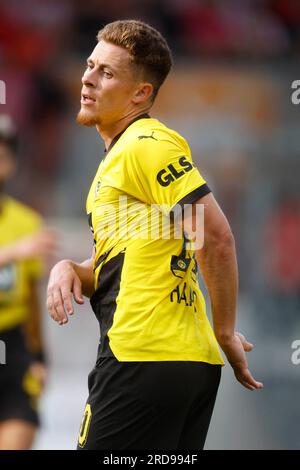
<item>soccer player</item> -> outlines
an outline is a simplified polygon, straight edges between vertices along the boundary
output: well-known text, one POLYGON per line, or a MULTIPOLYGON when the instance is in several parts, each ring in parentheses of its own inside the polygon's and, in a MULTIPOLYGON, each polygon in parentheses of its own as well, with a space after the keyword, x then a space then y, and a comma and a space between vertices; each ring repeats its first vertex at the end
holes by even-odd
POLYGON ((16 165, 17 137, 10 118, 6 115, 0 115, 0 338, 2 347, 1 352, 6 357, 1 357, 0 374, 0 450, 28 450, 32 445, 38 424, 38 415, 37 411, 38 399, 46 377, 41 329, 40 310, 38 295, 38 282, 42 272, 42 258, 54 251, 56 244, 56 237, 53 232, 41 228, 42 222, 41 218, 35 211, 10 197, 4 193, 4 185, 14 172, 16 165))
POLYGON ((73 298, 79 305, 84 302, 83 295, 88 296, 100 326, 101 335, 96 364, 88 379, 89 393, 79 434, 78 449, 203 449, 215 401, 223 362, 218 343, 229 360, 238 381, 250 390, 260 389, 262 385, 253 378, 248 368, 245 352, 254 347, 235 331, 238 280, 234 239, 228 223, 205 181, 193 162, 188 144, 183 137, 149 115, 152 104, 171 67, 172 61, 168 45, 159 32, 141 21, 126 20, 109 23, 98 34, 98 43, 89 57, 82 81, 81 107, 77 120, 82 125, 95 126, 105 144, 106 154, 100 165, 87 198, 87 211, 94 238, 94 249, 91 258, 81 264, 68 260, 62 260, 52 268, 48 287, 47 306, 52 318, 60 324, 65 324, 73 313, 73 298), (209 292, 212 308, 214 332, 206 316, 204 300, 197 279, 197 264, 201 271, 209 292), (195 225, 202 231, 196 218, 200 205, 204 205, 204 248, 195 250, 197 236, 192 229, 195 225), (170 236, 166 236, 164 229, 167 217, 170 221, 170 236), (189 204, 189 209, 180 216, 179 207, 189 204), (175 228, 182 225, 181 237, 175 236, 175 228))

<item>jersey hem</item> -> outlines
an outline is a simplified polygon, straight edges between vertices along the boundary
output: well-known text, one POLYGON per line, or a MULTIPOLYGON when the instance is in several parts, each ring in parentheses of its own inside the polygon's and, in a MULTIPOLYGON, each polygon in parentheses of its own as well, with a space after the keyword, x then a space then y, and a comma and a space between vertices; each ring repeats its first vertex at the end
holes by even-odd
POLYGON ((186 355, 182 354, 175 354, 163 355, 155 354, 155 357, 145 357, 137 354, 119 353, 115 350, 110 343, 111 350, 116 359, 120 362, 153 362, 176 361, 184 361, 199 362, 203 362, 208 363, 214 365, 220 365, 224 366, 225 364, 222 358, 218 359, 212 359, 205 356, 199 357, 199 355, 187 354, 186 355))

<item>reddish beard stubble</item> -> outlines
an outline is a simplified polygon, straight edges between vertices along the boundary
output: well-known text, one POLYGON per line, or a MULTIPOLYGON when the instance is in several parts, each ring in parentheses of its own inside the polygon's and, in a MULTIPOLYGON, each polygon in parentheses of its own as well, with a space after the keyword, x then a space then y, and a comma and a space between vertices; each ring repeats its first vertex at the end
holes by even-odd
POLYGON ((97 125, 100 124, 100 119, 91 113, 88 112, 83 109, 80 109, 79 114, 78 112, 76 120, 78 124, 85 126, 92 127, 97 125))

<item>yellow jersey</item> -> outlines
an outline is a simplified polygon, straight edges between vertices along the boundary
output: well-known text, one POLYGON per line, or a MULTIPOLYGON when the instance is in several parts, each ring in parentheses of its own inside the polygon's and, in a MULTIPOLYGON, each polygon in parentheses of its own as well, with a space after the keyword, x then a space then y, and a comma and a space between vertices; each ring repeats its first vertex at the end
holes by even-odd
POLYGON ((158 120, 143 114, 134 121, 119 135, 112 142, 105 157, 101 162, 89 192, 87 200, 87 212, 94 238, 96 252, 94 264, 95 292, 91 299, 91 304, 100 324, 99 356, 114 356, 120 361, 199 361, 214 364, 224 364, 218 345, 206 313, 205 302, 197 278, 197 265, 193 251, 188 246, 183 232, 179 238, 171 215, 173 208, 194 202, 211 191, 193 162, 188 144, 185 139, 176 132, 168 128, 158 120))
MULTIPOLYGON (((10 329, 24 322, 30 312, 30 282, 39 278, 42 273, 42 262, 38 259, 27 259, 29 260, 16 261, 0 268, 0 332, 10 329)), ((0 249, 21 239, 37 231, 41 227, 42 221, 41 217, 34 211, 30 208, 11 198, 6 196, 1 203, 0 214, 0 249)))

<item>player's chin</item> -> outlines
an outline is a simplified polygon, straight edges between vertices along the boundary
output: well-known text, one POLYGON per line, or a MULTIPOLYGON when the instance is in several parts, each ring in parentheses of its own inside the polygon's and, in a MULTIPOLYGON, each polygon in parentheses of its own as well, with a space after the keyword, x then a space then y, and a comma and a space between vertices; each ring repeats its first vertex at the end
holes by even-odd
POLYGON ((77 115, 77 116, 76 120, 78 124, 85 126, 92 127, 98 124, 99 124, 99 118, 96 114, 96 113, 89 110, 87 110, 82 107, 77 115))

